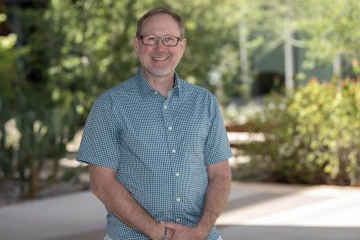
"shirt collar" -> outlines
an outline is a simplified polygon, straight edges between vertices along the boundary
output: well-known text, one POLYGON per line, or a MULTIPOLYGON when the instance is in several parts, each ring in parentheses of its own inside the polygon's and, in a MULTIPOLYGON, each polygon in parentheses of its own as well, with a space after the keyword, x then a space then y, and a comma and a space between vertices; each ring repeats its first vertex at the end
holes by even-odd
MULTIPOLYGON (((150 94, 155 94, 153 93, 158 92, 154 89, 152 87, 145 79, 142 74, 140 69, 139 68, 136 74, 136 78, 138 83, 139 90, 141 94, 142 97, 145 97, 150 94)), ((174 86, 170 91, 174 92, 173 93, 173 95, 177 95, 180 96, 180 91, 182 83, 182 80, 178 77, 177 73, 174 73, 174 86)))

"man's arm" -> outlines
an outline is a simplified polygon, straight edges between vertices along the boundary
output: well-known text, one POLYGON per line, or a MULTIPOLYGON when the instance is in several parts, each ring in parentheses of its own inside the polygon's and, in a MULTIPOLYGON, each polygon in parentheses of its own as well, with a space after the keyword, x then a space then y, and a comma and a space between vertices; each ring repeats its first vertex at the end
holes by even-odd
POLYGON ((217 219, 220 215, 227 201, 230 189, 231 179, 231 173, 229 164, 227 160, 221 162, 213 164, 207 166, 208 177, 209 181, 207 189, 205 198, 205 202, 203 210, 202 215, 199 221, 194 227, 190 227, 182 225, 169 222, 160 222, 166 227, 175 230, 175 234, 172 239, 188 239, 186 240, 195 239, 193 240, 205 239, 209 234, 217 219))
POLYGON ((158 222, 150 216, 132 196, 128 190, 119 182, 115 178, 116 170, 109 168, 91 164, 89 166, 89 170, 91 186, 91 190, 112 213, 119 219, 128 226, 144 234, 152 239, 162 239, 165 228, 158 222))
POLYGON ((231 179, 231 173, 229 164, 227 160, 214 164, 208 165, 207 170, 209 178, 209 181, 205 199, 205 203, 201 218, 196 226, 204 230, 208 234, 215 223, 217 219, 220 215, 227 201, 230 189, 231 179))

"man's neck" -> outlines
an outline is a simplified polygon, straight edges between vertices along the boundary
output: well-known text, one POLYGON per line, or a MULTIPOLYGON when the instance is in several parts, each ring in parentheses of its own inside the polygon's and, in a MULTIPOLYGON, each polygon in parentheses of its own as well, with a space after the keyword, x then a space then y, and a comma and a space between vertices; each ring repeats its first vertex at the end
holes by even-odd
POLYGON ((166 98, 168 94, 168 91, 173 88, 174 84, 174 74, 171 75, 167 77, 157 77, 146 75, 146 77, 143 73, 143 75, 145 79, 152 87, 153 88, 158 91, 166 98))

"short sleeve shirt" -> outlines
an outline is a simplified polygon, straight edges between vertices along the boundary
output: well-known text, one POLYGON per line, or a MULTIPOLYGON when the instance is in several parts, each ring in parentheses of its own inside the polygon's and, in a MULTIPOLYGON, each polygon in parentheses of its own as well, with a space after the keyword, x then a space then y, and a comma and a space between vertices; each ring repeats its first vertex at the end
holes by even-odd
MULTIPOLYGON (((97 98, 92 107, 86 123, 77 159, 79 161, 116 169, 116 179, 127 188, 139 204, 157 221, 169 221, 190 226, 196 225, 201 216, 204 203, 205 194, 208 184, 207 166, 229 159, 232 154, 217 100, 208 90, 181 80, 175 72, 174 77, 174 87, 168 91, 168 98, 164 97, 147 83, 139 70, 135 76, 106 91, 97 98)), ((127 226, 107 209, 107 232, 111 239, 137 239, 148 239, 146 236, 127 226)), ((220 237, 218 232, 214 226, 207 239, 211 240, 220 237)))

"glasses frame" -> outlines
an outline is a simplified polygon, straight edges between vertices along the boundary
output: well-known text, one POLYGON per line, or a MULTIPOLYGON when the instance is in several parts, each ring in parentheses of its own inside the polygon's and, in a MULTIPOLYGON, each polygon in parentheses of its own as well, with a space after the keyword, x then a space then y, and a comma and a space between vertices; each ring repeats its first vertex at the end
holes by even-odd
POLYGON ((170 35, 159 37, 161 36, 147 35, 141 35, 143 36, 138 36, 138 39, 141 39, 143 45, 149 46, 153 46, 157 45, 157 44, 159 41, 160 38, 162 43, 164 46, 170 47, 174 47, 178 45, 179 41, 180 41, 183 39, 179 37, 169 36, 170 35), (165 41, 162 39, 167 37, 171 37, 177 39, 177 41, 175 45, 167 45, 163 42, 165 41), (144 40, 143 38, 147 36, 156 37, 157 39, 155 43, 156 44, 146 44, 145 45, 144 40))

